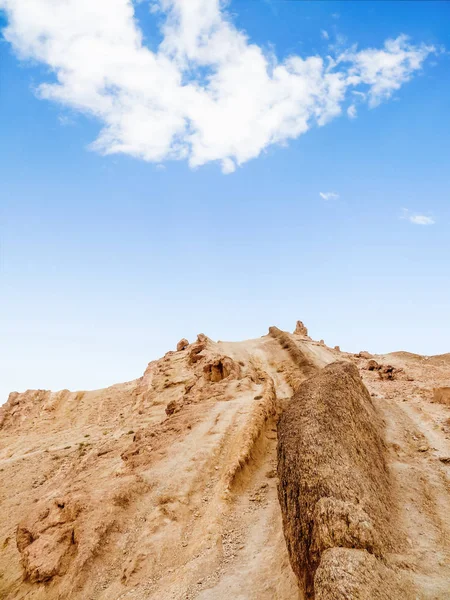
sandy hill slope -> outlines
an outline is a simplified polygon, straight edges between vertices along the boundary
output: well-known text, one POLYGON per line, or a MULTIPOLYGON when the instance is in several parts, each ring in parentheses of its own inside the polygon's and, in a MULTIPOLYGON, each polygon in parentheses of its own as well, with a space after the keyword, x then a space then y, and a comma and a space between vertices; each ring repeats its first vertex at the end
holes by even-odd
POLYGON ((214 342, 201 333, 193 344, 183 339, 176 350, 149 364, 142 378, 95 392, 39 391, 12 394, 0 412, 0 599, 151 600, 212 600, 377 599, 450 599, 450 393, 450 354, 430 358, 402 352, 381 356, 347 354, 310 339, 300 323, 293 335, 272 327, 267 336, 243 342, 214 342))

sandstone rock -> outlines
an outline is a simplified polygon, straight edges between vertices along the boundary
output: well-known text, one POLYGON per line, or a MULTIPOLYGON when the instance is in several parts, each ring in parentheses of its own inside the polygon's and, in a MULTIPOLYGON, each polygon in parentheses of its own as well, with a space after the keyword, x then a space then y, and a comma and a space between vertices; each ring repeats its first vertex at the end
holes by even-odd
POLYGON ((185 383, 184 392, 186 394, 188 394, 196 384, 196 379, 194 378, 192 378, 185 383))
POLYGON ((239 364, 232 360, 230 357, 225 356, 214 359, 203 367, 203 372, 205 380, 215 383, 227 378, 234 379, 238 379, 240 376, 240 368, 239 364))
POLYGON ((381 432, 382 424, 355 365, 347 362, 337 362, 327 366, 318 374, 306 379, 281 417, 278 426, 278 464, 279 486, 278 491, 282 514, 284 532, 292 567, 308 600, 314 598, 314 575, 320 563, 323 549, 338 546, 356 547, 380 554, 389 541, 389 477, 385 459, 386 451, 381 432))
POLYGON ((177 352, 185 350, 189 345, 189 343, 187 339, 186 338, 183 338, 178 342, 177 347, 177 352))
POLYGON ((192 345, 189 354, 188 361, 190 365, 192 365, 202 360, 205 356, 204 352, 206 348, 206 342, 197 342, 192 345))
POLYGON ((433 401, 442 404, 446 405, 450 405, 450 387, 441 387, 437 388, 433 388, 433 401))
POLYGON ((306 327, 303 323, 302 321, 298 320, 296 324, 296 327, 294 331, 294 334, 304 337, 309 337, 308 335, 308 331, 306 327))
POLYGON ((334 347, 334 351, 335 350, 339 352, 341 351, 340 348, 341 347, 337 345, 334 347))
POLYGON ((28 390, 21 394, 14 392, 10 394, 7 402, 0 407, 0 429, 7 429, 15 423, 29 419, 31 415, 36 416, 41 416, 44 412, 48 415, 55 411, 58 405, 69 397, 73 398, 75 404, 82 392, 71 393, 69 390, 62 390, 58 392, 54 392, 38 389, 40 390, 28 390))
POLYGON ((360 358, 367 359, 371 359, 373 355, 366 351, 361 351, 357 354, 355 354, 355 357, 360 358))
POLYGON ((62 498, 54 501, 45 507, 41 507, 31 514, 18 525, 16 535, 17 547, 21 555, 25 578, 32 583, 40 583, 49 581, 55 576, 64 574, 72 557, 76 552, 77 545, 74 527, 74 522, 82 508, 79 504, 66 498, 62 498))
POLYGON ((380 365, 378 370, 378 374, 381 380, 392 380, 396 379, 399 373, 402 372, 402 369, 398 369, 394 367, 391 365, 380 365))
POLYGON ((335 547, 324 552, 320 565, 315 574, 314 583, 315 600, 411 600, 417 597, 412 585, 399 576, 394 570, 389 568, 374 556, 365 550, 335 547))
POLYGON ((171 400, 167 405, 165 409, 166 414, 169 416, 173 414, 178 411, 181 407, 181 405, 179 401, 175 400, 171 400))
POLYGON ((367 362, 366 369, 370 371, 378 370, 382 367, 381 366, 378 362, 373 359, 371 359, 367 362))
POLYGON ((381 544, 373 523, 367 513, 359 506, 351 502, 347 502, 334 498, 324 497, 317 502, 314 508, 311 553, 317 555, 317 562, 320 562, 320 554, 327 549, 335 547, 364 548, 375 554, 381 555, 381 544))

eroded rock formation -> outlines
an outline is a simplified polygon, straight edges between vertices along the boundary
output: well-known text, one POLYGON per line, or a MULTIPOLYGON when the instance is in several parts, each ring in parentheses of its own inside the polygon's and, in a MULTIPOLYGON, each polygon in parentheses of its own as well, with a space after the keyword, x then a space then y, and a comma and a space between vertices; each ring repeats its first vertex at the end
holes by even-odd
MULTIPOLYGON (((333 553, 336 548, 356 548, 378 557, 390 548, 389 521, 392 512, 389 475, 386 462, 386 449, 382 435, 382 424, 355 365, 347 362, 338 362, 328 366, 302 384, 281 418, 278 427, 278 455, 279 497, 282 511, 284 531, 292 566, 308 599, 317 597, 333 599, 342 597, 328 581, 328 596, 321 589, 325 575, 331 567, 326 563, 322 567, 321 576, 315 581, 316 571, 322 563, 322 554, 327 551, 332 553, 333 561, 337 560, 333 553)), ((349 579, 361 577, 357 567, 353 574, 346 573, 349 579)))
POLYGON ((36 509, 18 524, 16 536, 17 547, 21 555, 25 578, 32 583, 39 583, 48 581, 57 575, 65 575, 70 562, 77 550, 77 544, 74 526, 74 522, 82 509, 81 503, 71 501, 64 497, 53 500, 45 506, 41 506, 36 509))
POLYGON ((450 387, 442 387, 438 388, 434 388, 433 393, 433 401, 441 404, 448 405, 450 406, 450 387))
POLYGON ((298 335, 309 339, 308 331, 306 327, 303 323, 303 322, 299 320, 296 322, 296 326, 294 332, 295 335, 298 335))
POLYGON ((185 338, 182 338, 177 344, 177 351, 182 351, 186 349, 189 345, 189 341, 185 338))
POLYGON ((142 377, 130 382, 88 392, 31 390, 12 394, 0 410, 0 594, 1 600, 117 600, 128 597, 138 600, 159 600, 167 598, 292 600, 298 596, 298 584, 317 600, 394 600, 450 597, 450 500, 445 478, 450 462, 450 417, 446 401, 450 379, 450 354, 427 358, 402 352, 372 359, 381 367, 388 363, 401 376, 385 379, 366 367, 372 355, 359 358, 310 340, 300 326, 293 335, 272 326, 268 336, 242 342, 215 342, 202 333, 190 346, 184 339, 177 349, 149 363, 142 377), (280 413, 279 436, 280 487, 277 492, 277 423, 280 413), (372 394, 371 400, 359 376, 357 366, 372 394))

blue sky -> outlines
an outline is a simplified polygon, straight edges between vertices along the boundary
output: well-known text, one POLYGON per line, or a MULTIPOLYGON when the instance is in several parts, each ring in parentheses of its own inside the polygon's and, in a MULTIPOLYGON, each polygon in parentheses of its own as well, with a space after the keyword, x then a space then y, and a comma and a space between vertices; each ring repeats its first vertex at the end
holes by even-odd
MULTIPOLYGON (((1 177, 1 354, 0 403, 10 391, 30 388, 87 389, 139 377, 149 361, 174 348, 179 338, 203 332, 215 339, 243 339, 263 335, 272 323, 289 330, 302 318, 313 337, 350 351, 365 349, 382 352, 404 349, 429 355, 450 351, 449 295, 450 143, 449 3, 445 2, 317 2, 233 0, 214 24, 214 32, 224 25, 245 49, 260 48, 260 56, 282 65, 289 56, 336 58, 345 52, 355 66, 374 57, 360 53, 370 48, 384 49, 385 41, 406 34, 410 39, 393 52, 419 56, 419 67, 384 76, 381 96, 379 78, 374 82, 358 70, 364 101, 350 89, 342 101, 326 83, 306 110, 320 112, 323 126, 310 113, 303 134, 292 134, 303 117, 297 110, 302 97, 267 134, 261 123, 273 122, 272 103, 254 117, 251 101, 267 92, 289 100, 295 87, 283 87, 271 72, 262 86, 253 89, 252 64, 245 79, 214 90, 229 103, 214 107, 213 119, 202 121, 203 111, 188 106, 191 95, 156 119, 139 110, 143 79, 154 95, 159 71, 137 73, 126 92, 127 111, 101 113, 96 99, 77 96, 86 69, 101 63, 84 56, 69 83, 42 93, 41 83, 53 83, 68 66, 34 43, 43 32, 29 29, 20 1, 0 0, 5 38, 0 45, 1 177), (157 139, 159 122, 190 124, 166 143, 157 139), (121 131, 94 149, 92 144, 112 121, 121 131), (346 113, 353 103, 357 114, 354 119, 346 113), (251 134, 246 141, 243 133, 250 122, 251 134), (260 147, 252 144, 261 135, 260 147), (248 39, 237 38, 245 30, 248 39)), ((212 98, 201 95, 212 70, 225 74, 231 52, 216 45, 188 49, 190 29, 198 15, 191 15, 181 33, 164 30, 167 12, 151 12, 148 1, 135 5, 135 29, 142 32, 142 46, 156 53, 161 42, 169 45, 182 38, 185 48, 171 46, 164 55, 183 77, 180 86, 196 80, 191 103, 206 107, 212 98)), ((342 71, 337 61, 340 80, 355 76, 351 66, 342 71)), ((114 88, 107 97, 115 107, 119 92, 114 88)), ((57 23, 45 36, 62 35, 57 23)), ((170 13, 173 27, 179 27, 177 13, 170 13)), ((327 71, 319 65, 321 86, 327 71)), ((71 34, 53 44, 72 42, 71 34)), ((130 9, 128 0, 113 0, 130 9)), ((199 0, 199 4, 214 5, 214 0, 199 0)), ((39 0, 44 9, 52 0, 39 0)), ((89 22, 77 25, 89 31, 89 22)))

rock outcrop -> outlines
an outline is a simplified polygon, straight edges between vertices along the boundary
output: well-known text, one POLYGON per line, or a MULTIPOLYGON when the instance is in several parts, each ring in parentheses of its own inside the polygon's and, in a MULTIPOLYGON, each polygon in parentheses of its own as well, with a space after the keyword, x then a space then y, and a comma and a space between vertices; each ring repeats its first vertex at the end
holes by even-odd
POLYGON ((391 365, 379 365, 378 369, 378 374, 380 379, 385 380, 393 380, 397 378, 398 376, 402 371, 401 369, 398 369, 391 365))
MULTIPOLYGON (((336 571, 336 561, 341 572, 345 573, 345 565, 340 563, 335 549, 357 549, 376 557, 381 557, 390 546, 389 521, 391 510, 390 485, 380 419, 356 367, 349 362, 338 362, 324 368, 321 372, 305 381, 281 417, 278 427, 278 454, 279 498, 282 511, 284 532, 292 566, 307 599, 318 598, 369 598, 368 591, 358 591, 360 595, 346 596, 335 590, 327 575, 331 568, 336 571), (322 565, 322 554, 329 552, 327 560, 322 565), (319 566, 321 575, 315 579, 319 566)), ((354 560, 355 570, 346 577, 358 588, 360 558, 354 560)))
POLYGON ((433 391, 433 401, 441 404, 448 405, 450 406, 450 387, 442 387, 438 388, 434 388, 433 391))
POLYGON ((302 321, 298 320, 295 327, 294 334, 299 336, 304 337, 309 339, 308 331, 306 327, 303 323, 302 321))
POLYGON ((209 361, 203 368, 204 378, 208 381, 216 383, 228 378, 231 379, 239 379, 241 372, 240 365, 227 356, 222 356, 209 361))
POLYGON ((296 334, 271 327, 268 335, 241 342, 216 342, 201 333, 190 345, 183 339, 176 350, 150 362, 140 378, 99 390, 78 392, 35 390, 12 394, 0 410, 0 599, 5 600, 98 600, 224 599, 291 600, 300 596, 320 600, 405 600, 450 598, 450 499, 446 478, 450 462, 450 417, 447 406, 450 356, 424 357, 401 352, 372 358, 378 367, 368 371, 368 361, 310 340, 300 325, 296 334), (392 365, 388 373, 409 373, 388 382, 377 377, 382 367, 392 365), (371 392, 370 398, 359 373, 371 392))
POLYGON ((42 583, 50 580, 57 575, 61 576, 66 573, 70 561, 77 550, 77 544, 74 526, 75 521, 83 507, 78 503, 69 502, 67 498, 59 498, 33 511, 18 525, 16 536, 17 547, 21 555, 25 578, 32 583, 42 583))
POLYGON ((177 352, 185 350, 189 345, 189 341, 185 338, 182 338, 177 344, 177 352))
POLYGON ((335 547, 324 551, 320 564, 315 575, 315 600, 411 600, 417 597, 415 589, 409 581, 379 560, 372 554, 365 550, 346 547, 335 547))

